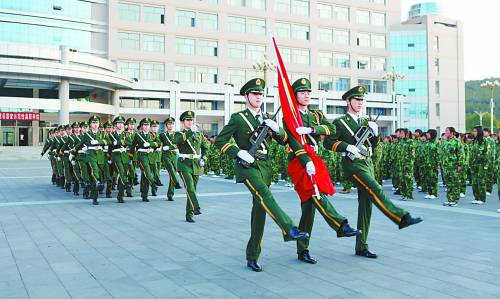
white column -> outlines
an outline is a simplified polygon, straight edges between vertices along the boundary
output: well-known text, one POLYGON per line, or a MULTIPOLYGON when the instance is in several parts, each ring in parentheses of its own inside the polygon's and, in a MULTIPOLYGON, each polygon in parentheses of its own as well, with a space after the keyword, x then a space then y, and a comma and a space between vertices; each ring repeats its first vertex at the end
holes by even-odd
POLYGON ((59 85, 59 97, 60 103, 59 120, 59 124, 62 125, 69 124, 69 80, 67 79, 62 79, 59 85))
POLYGON ((234 87, 233 87, 229 85, 225 85, 224 92, 224 125, 228 123, 230 119, 233 108, 233 101, 234 87))
POLYGON ((119 91, 114 91, 112 92, 111 93, 111 98, 112 104, 114 108, 113 119, 118 116, 119 116, 119 110, 120 104, 119 91))

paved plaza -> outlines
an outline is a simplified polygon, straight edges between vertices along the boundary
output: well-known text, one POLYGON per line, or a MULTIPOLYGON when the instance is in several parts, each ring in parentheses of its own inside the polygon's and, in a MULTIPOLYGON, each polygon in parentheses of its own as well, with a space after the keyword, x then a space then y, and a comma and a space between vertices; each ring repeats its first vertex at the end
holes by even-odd
MULTIPOLYGON (((375 208, 369 239, 370 249, 379 255, 379 259, 371 260, 354 256, 354 238, 339 239, 317 212, 310 248, 312 256, 318 258, 318 264, 310 265, 297 261, 295 242, 284 243, 277 226, 268 218, 260 261, 264 271, 257 274, 246 268, 245 247, 249 236, 251 201, 249 193, 244 186, 222 178, 202 177, 198 187, 203 214, 195 218, 196 224, 185 223, 185 191, 180 189, 173 202, 166 202, 166 187, 159 188, 159 197, 150 197, 151 203, 141 202, 137 192, 123 204, 116 203, 116 199, 100 199, 100 206, 92 206, 90 202, 51 185, 48 160, 32 161, 0 161, 0 298, 251 298, 500 298, 500 213, 495 213, 500 206, 495 189, 484 206, 471 205, 471 189, 456 208, 442 207, 446 195, 441 187, 439 200, 423 199, 425 194, 415 191, 416 200, 404 203, 390 191, 390 182, 385 182, 385 189, 397 204, 425 219, 423 223, 400 231, 375 208)), ((297 194, 281 183, 272 187, 279 204, 298 223, 300 216, 300 206, 297 194)), ((333 204, 355 227, 357 211, 356 192, 347 195, 337 194, 331 198, 333 204)), ((161 178, 165 185, 167 177, 164 173, 161 178)))

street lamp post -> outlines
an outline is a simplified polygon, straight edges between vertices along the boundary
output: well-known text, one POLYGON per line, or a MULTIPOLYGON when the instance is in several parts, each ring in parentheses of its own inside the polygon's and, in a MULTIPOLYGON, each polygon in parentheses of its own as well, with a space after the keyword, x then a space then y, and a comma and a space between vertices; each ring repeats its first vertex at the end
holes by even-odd
MULTIPOLYGON (((391 88, 392 92, 391 93, 392 103, 394 114, 394 116, 392 120, 392 126, 394 132, 396 128, 396 105, 395 88, 395 84, 397 80, 404 80, 405 78, 404 74, 397 73, 394 68, 395 67, 392 67, 392 71, 387 72, 382 78, 383 80, 390 81, 391 83, 391 88)), ((400 117, 399 115, 401 112, 400 110, 398 113, 398 118, 400 117)))
MULTIPOLYGON (((254 70, 262 71, 263 73, 263 78, 267 85, 268 85, 267 78, 267 71, 274 71, 276 70, 276 66, 273 61, 272 61, 268 59, 266 54, 264 54, 262 60, 255 62, 252 66, 254 70)), ((265 88, 265 89, 263 105, 264 107, 263 112, 266 112, 266 108, 267 96, 268 87, 265 88)))
POLYGON ((491 89, 490 90, 491 94, 490 101, 490 118, 491 116, 490 125, 490 129, 493 130, 494 130, 493 126, 494 122, 494 97, 494 92, 497 87, 500 87, 500 82, 499 84, 498 80, 493 81, 487 80, 487 81, 481 84, 480 86, 483 88, 491 89))
POLYGON ((480 126, 483 126, 483 118, 484 114, 488 113, 486 112, 482 112, 474 111, 474 113, 478 115, 480 119, 480 126))

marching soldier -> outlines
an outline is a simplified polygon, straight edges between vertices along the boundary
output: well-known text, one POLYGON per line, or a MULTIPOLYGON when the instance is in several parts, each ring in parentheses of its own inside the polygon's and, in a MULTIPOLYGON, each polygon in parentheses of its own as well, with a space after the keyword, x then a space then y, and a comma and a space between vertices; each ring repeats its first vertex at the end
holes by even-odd
MULTIPOLYGON (((111 198, 112 188, 114 178, 113 177, 113 173, 114 173, 112 165, 113 164, 112 157, 112 149, 109 145, 109 143, 103 146, 104 159, 104 163, 102 168, 103 170, 104 180, 106 184, 105 186, 106 192, 106 198, 111 198)), ((102 137, 103 140, 108 140, 110 135, 114 132, 114 126, 112 122, 108 121, 103 124, 104 130, 102 137)))
MULTIPOLYGON (((311 100, 311 83, 307 78, 302 78, 295 81, 292 86, 295 95, 303 126, 296 129, 297 134, 301 135, 305 135, 307 144, 315 148, 317 153, 321 135, 328 136, 335 133, 335 126, 328 122, 326 118, 320 110, 309 110, 308 106, 311 100)), ((337 237, 350 237, 358 235, 360 232, 350 227, 346 218, 338 213, 324 194, 320 193, 320 197, 313 196, 305 201, 301 198, 301 209, 302 213, 298 229, 308 234, 311 236, 312 229, 314 222, 315 211, 318 210, 330 227, 337 232, 337 237)), ((289 136, 287 142, 291 149, 288 157, 290 162, 297 157, 301 166, 305 168, 309 176, 316 174, 316 169, 313 162, 302 145, 294 136, 284 121, 285 136, 289 136)), ((309 249, 309 238, 303 238, 297 241, 297 249, 298 259, 306 263, 315 264, 316 260, 310 256, 309 249)))
POLYGON ((167 192, 167 201, 173 201, 174 189, 181 189, 177 175, 177 158, 178 150, 177 146, 174 142, 174 138, 175 134, 174 129, 174 125, 175 119, 169 116, 164 122, 166 130, 158 136, 162 144, 162 154, 161 158, 163 166, 167 171, 170 177, 169 186, 167 192))
POLYGON ((70 151, 69 160, 72 166, 72 173, 74 181, 73 188, 73 194, 76 196, 79 196, 80 184, 82 181, 82 173, 79 164, 76 163, 76 154, 72 151, 74 147, 82 138, 79 138, 80 132, 80 123, 75 121, 72 125, 73 134, 69 135, 69 137, 71 140, 71 144, 68 148, 70 151))
POLYGON ((51 148, 54 143, 54 131, 55 130, 51 129, 48 132, 48 137, 45 142, 41 153, 41 157, 43 157, 46 152, 48 152, 48 158, 50 162, 52 171, 52 176, 51 181, 53 185, 55 185, 57 181, 57 170, 56 161, 54 157, 54 155, 51 149, 51 148))
POLYGON ((72 151, 74 156, 75 168, 80 174, 80 185, 83 189, 83 199, 89 199, 89 185, 90 185, 88 168, 87 163, 87 155, 85 150, 81 149, 76 149, 77 145, 81 142, 85 134, 88 132, 89 128, 88 124, 85 122, 80 122, 79 124, 80 130, 80 134, 75 134, 75 143, 72 151))
POLYGON ((152 120, 150 128, 151 136, 152 141, 157 145, 151 149, 153 150, 150 154, 150 160, 149 158, 150 166, 155 181, 155 185, 152 189, 152 196, 157 196, 157 190, 158 186, 163 186, 160 180, 161 160, 161 141, 158 136, 159 122, 156 120, 152 120))
POLYGON ((75 146, 74 150, 78 151, 82 150, 86 152, 86 159, 90 177, 89 179, 90 197, 94 206, 99 204, 97 200, 98 196, 97 184, 100 179, 100 173, 98 163, 98 151, 101 150, 102 152, 102 147, 105 143, 99 131, 99 127, 100 119, 98 116, 93 116, 89 118, 90 130, 82 135, 82 140, 75 146))
POLYGON ((57 150, 60 158, 65 184, 60 188, 64 188, 67 192, 71 192, 71 185, 72 179, 71 168, 69 158, 70 153, 70 149, 72 145, 69 135, 71 134, 72 130, 70 125, 62 126, 62 130, 60 131, 62 134, 61 138, 61 142, 57 150))
MULTIPOLYGON (((258 273, 263 270, 257 262, 261 251, 261 244, 265 223, 266 213, 277 223, 281 230, 285 241, 289 241, 307 238, 308 234, 299 230, 292 220, 279 206, 275 200, 269 188, 272 175, 271 162, 265 149, 261 147, 254 158, 248 151, 251 145, 250 141, 255 129, 264 122, 273 132, 272 137, 282 144, 286 143, 287 136, 284 130, 279 128, 278 124, 273 120, 264 118, 260 109, 262 102, 262 96, 265 86, 265 81, 257 77, 247 82, 240 90, 240 94, 245 97, 247 109, 236 113, 232 114, 228 124, 222 130, 214 143, 221 151, 234 159, 238 158, 250 164, 249 169, 238 163, 235 167, 237 182, 245 184, 253 196, 253 205, 251 219, 251 235, 246 249, 247 266, 258 273), (233 136, 236 144, 229 142, 233 136)), ((269 145, 271 136, 267 135, 267 141, 269 145)))
MULTIPOLYGON (((129 146, 127 151, 130 159, 127 168, 128 177, 130 186, 134 185, 134 186, 139 184, 137 177, 136 170, 138 162, 138 157, 137 153, 133 147, 129 146)), ((127 144, 132 144, 136 133, 135 129, 136 123, 136 118, 128 118, 125 123, 126 127, 126 132, 127 144)), ((126 197, 132 197, 131 190, 131 186, 129 191, 128 189, 127 191, 126 197)))
POLYGON ((109 150, 111 154, 112 166, 116 174, 118 186, 118 190, 117 199, 118 203, 124 203, 123 197, 124 199, 125 190, 129 190, 130 186, 130 183, 127 177, 126 171, 128 164, 130 160, 127 151, 127 140, 124 128, 125 119, 121 116, 117 116, 113 121, 113 125, 115 126, 115 130, 106 136, 106 141, 109 147, 109 150))
POLYGON ((138 156, 138 163, 141 170, 141 178, 140 185, 141 197, 143 202, 149 202, 148 195, 149 191, 149 187, 153 188, 156 187, 155 179, 150 167, 150 153, 152 153, 154 148, 159 146, 159 144, 153 141, 150 131, 150 126, 151 120, 148 118, 144 118, 139 122, 140 131, 135 134, 131 146, 136 149, 138 156))
POLYGON ((202 157, 202 153, 208 150, 208 145, 204 138, 203 134, 199 131, 197 126, 194 122, 195 113, 192 111, 185 111, 180 116, 180 120, 183 124, 184 128, 182 131, 175 133, 174 138, 175 143, 179 151, 179 158, 177 162, 177 169, 185 187, 187 197, 186 208, 186 221, 190 223, 195 223, 193 216, 202 214, 200 208, 196 192, 197 185, 200 174, 200 160, 202 157))
MULTIPOLYGON (((358 216, 357 227, 362 233, 357 236, 356 245, 356 255, 369 258, 376 258, 377 255, 369 251, 367 241, 371 217, 372 203, 376 205, 381 211, 401 229, 421 222, 422 218, 414 218, 406 211, 394 205, 387 195, 383 191, 381 185, 377 183, 374 177, 374 171, 372 162, 370 156, 364 156, 356 145, 354 136, 359 129, 363 126, 370 130, 374 133, 375 137, 378 136, 378 127, 376 123, 360 116, 364 102, 364 97, 366 90, 364 86, 356 86, 345 93, 342 97, 346 102, 348 111, 345 115, 335 119, 333 123, 336 129, 333 134, 327 137, 324 142, 324 147, 333 151, 353 154, 355 158, 352 160, 347 154, 343 160, 345 175, 357 185, 358 195, 358 216)), ((376 142, 376 138, 371 138, 372 144, 376 142)), ((370 147, 366 143, 364 147, 370 147)))
POLYGON ((443 203, 443 205, 453 207, 457 206, 460 197, 461 181, 462 172, 464 171, 464 155, 463 148, 460 143, 460 142, 456 136, 457 133, 453 127, 448 127, 445 131, 446 140, 444 142, 442 148, 443 170, 444 172, 447 191, 447 201, 443 203))

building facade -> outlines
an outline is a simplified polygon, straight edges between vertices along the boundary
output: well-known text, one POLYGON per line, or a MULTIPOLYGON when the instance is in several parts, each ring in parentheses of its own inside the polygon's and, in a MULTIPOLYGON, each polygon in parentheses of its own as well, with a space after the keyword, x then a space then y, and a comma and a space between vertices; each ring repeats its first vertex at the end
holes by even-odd
POLYGON ((396 72, 404 74, 406 78, 396 83, 396 93, 399 95, 397 105, 400 109, 401 127, 406 127, 412 130, 434 128, 441 132, 448 126, 452 126, 461 131, 465 131, 465 89, 463 55, 463 27, 461 22, 441 17, 439 7, 434 3, 425 3, 412 6, 408 20, 399 25, 392 26, 390 35, 391 57, 391 63, 396 72))
MULTIPOLYGON (((186 0, 182 1, 138 0, 90 0, 14 1, 0 0, 0 84, 0 111, 39 111, 41 121, 36 126, 32 123, 30 144, 36 145, 43 140, 45 129, 59 123, 87 119, 89 114, 99 114, 106 120, 118 114, 139 118, 147 116, 161 121, 168 116, 178 117, 182 112, 189 109, 197 112, 197 122, 207 134, 217 134, 232 113, 244 108, 244 100, 238 93, 242 83, 253 77, 265 77, 268 87, 264 108, 271 113, 279 107, 274 72, 265 73, 252 67, 265 56, 273 57, 269 36, 275 35, 292 80, 302 77, 309 78, 313 84, 313 108, 322 109, 330 120, 345 112, 346 108, 340 96, 353 85, 364 84, 368 90, 366 114, 380 114, 380 126, 383 134, 390 133, 392 120, 395 116, 386 81, 382 79, 390 61, 388 32, 391 25, 400 23, 400 1, 392 0, 267 0, 186 0)), ((1 131, 17 129, 18 123, 2 122, 1 131)), ((0 138, 0 145, 9 145, 0 138)))

